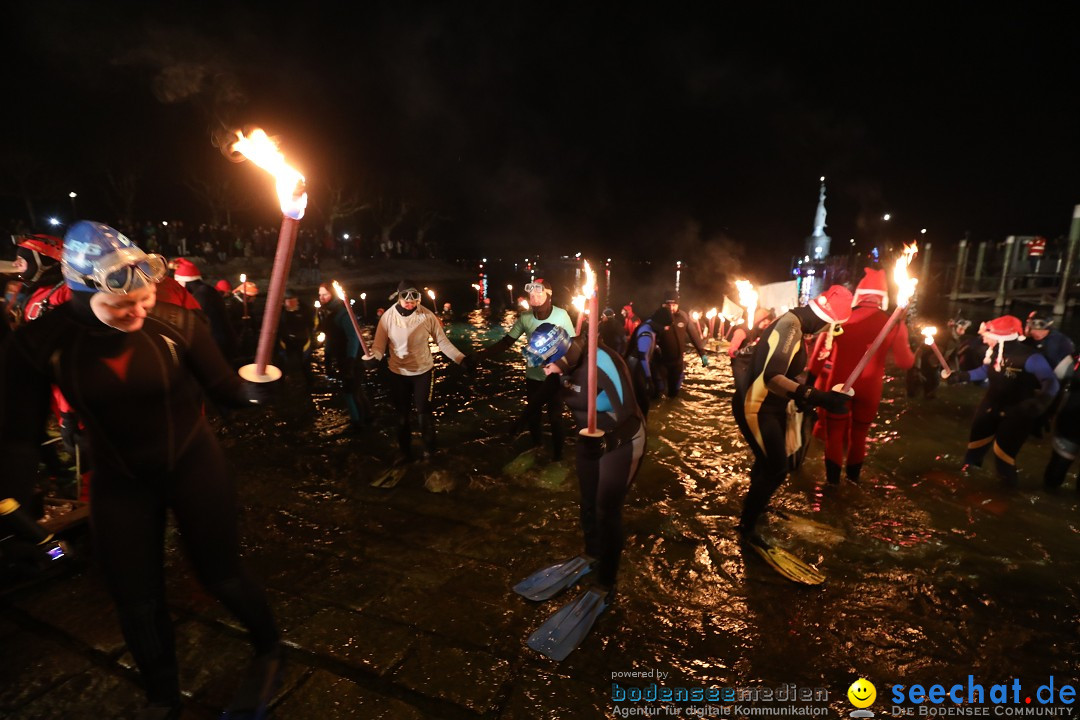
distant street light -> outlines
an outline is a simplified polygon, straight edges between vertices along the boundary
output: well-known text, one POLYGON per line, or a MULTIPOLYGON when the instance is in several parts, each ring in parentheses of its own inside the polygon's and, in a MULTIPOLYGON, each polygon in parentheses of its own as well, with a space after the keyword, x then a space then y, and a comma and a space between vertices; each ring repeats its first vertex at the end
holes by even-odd
POLYGON ((921 234, 925 234, 927 233, 927 229, 926 228, 922 228, 921 230, 921 234))
POLYGON ((891 218, 891 214, 887 213, 885 215, 884 213, 883 220, 885 221, 889 221, 891 218))
POLYGON ((60 220, 54 217, 49 217, 48 220, 49 224, 53 226, 57 226, 60 224, 60 220))

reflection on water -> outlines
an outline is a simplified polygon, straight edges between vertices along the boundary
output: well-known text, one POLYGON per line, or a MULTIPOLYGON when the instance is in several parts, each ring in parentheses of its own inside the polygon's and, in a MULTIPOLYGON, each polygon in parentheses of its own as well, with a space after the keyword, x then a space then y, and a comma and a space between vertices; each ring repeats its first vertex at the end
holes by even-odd
MULTIPOLYGON (((393 421, 381 378, 372 379, 381 422, 357 437, 344 434, 347 416, 338 395, 323 386, 307 403, 301 390, 275 411, 279 427, 262 429, 270 441, 253 445, 244 433, 260 430, 259 418, 243 433, 229 433, 231 452, 251 476, 280 476, 282 481, 259 500, 286 518, 286 530, 252 529, 262 544, 276 541, 290 546, 285 559, 316 547, 369 565, 374 573, 384 561, 358 533, 389 535, 409 552, 410 584, 443 583, 461 571, 456 587, 475 583, 502 622, 491 651, 526 662, 533 694, 573 678, 597 712, 609 708, 610 671, 651 668, 670 672, 673 685, 794 683, 834 688, 838 711, 848 711, 841 692, 857 675, 888 683, 954 680, 971 672, 992 682, 1035 674, 1074 677, 1079 669, 1080 504, 1071 484, 1056 495, 1041 491, 1041 472, 1050 448, 1047 441, 1031 441, 1020 454, 1020 490, 1003 491, 990 468, 966 477, 957 472, 978 387, 942 387, 936 399, 908 401, 898 378, 888 381, 861 484, 827 485, 817 440, 804 467, 778 493, 766 533, 820 567, 830 578, 820 589, 801 588, 784 581, 754 557, 744 558, 733 533, 752 458, 730 415, 732 380, 724 357, 706 368, 690 358, 682 397, 658 403, 649 418, 649 451, 625 507, 626 545, 617 604, 603 616, 582 648, 558 668, 521 649, 523 639, 549 609, 536 609, 507 592, 511 580, 579 550, 574 474, 553 469, 542 448, 534 466, 512 475, 502 469, 528 446, 506 434, 524 402, 520 346, 469 374, 438 357, 436 391, 440 463, 458 478, 449 494, 424 493, 417 478, 390 492, 368 493, 367 479, 394 455, 393 421), (468 526, 460 536, 368 513, 359 527, 354 503, 414 511, 468 526), (479 556, 499 575, 497 583, 467 567, 479 556)), ((475 311, 446 327, 453 342, 468 352, 497 341, 514 320, 512 313, 488 318, 475 311)))

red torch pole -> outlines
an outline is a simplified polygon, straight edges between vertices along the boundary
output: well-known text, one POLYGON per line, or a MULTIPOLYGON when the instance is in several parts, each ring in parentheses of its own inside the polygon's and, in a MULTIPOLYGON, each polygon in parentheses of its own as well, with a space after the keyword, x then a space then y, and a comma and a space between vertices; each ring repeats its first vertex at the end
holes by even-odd
POLYGON ((346 309, 347 313, 358 339, 364 356, 370 355, 362 334, 354 311, 352 307, 347 294, 341 286, 336 281, 332 284, 338 292, 346 309))
POLYGON ((854 383, 860 376, 870 360, 878 350, 889 333, 906 313, 906 306, 897 306, 888 321, 875 338, 862 357, 859 362, 846 379, 842 387, 833 387, 836 391, 849 394, 854 383))
POLYGON ((255 358, 254 371, 260 381, 275 380, 281 377, 280 370, 272 366, 270 362, 280 317, 286 284, 299 227, 299 221, 283 215, 271 277, 267 292, 267 299, 255 358))
POLYGON ((588 302, 590 317, 590 323, 588 327, 588 352, 587 381, 588 387, 587 428, 581 433, 590 437, 598 437, 604 434, 597 430, 597 410, 596 406, 597 394, 598 323, 597 319, 599 315, 598 304, 598 295, 595 288, 588 302))

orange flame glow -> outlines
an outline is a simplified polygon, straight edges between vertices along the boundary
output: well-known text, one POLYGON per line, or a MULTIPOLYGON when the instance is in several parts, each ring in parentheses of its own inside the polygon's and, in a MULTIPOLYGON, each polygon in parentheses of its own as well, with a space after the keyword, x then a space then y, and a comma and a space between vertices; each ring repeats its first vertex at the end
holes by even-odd
POLYGON ((596 281, 595 274, 592 270, 587 260, 583 261, 586 280, 582 290, 583 294, 586 299, 591 298, 594 294, 596 290, 596 281))
POLYGON ((936 327, 932 326, 927 326, 922 329, 922 333, 924 337, 924 341, 926 345, 933 345, 935 341, 934 337, 937 331, 936 327))
POLYGON ((237 130, 237 139, 231 147, 231 151, 238 152, 268 172, 275 178, 278 197, 283 214, 296 220, 302 219, 307 203, 307 198, 305 178, 300 172, 287 164, 276 143, 261 129, 256 129, 248 136, 237 130))
POLYGON ((338 281, 333 281, 332 285, 334 289, 335 293, 342 301, 346 301, 346 297, 345 292, 342 287, 338 281))
POLYGON ((526 311, 530 309, 530 305, 526 299, 523 298, 519 300, 519 305, 522 309, 526 311))
POLYGON ((894 267, 893 279, 897 287, 897 306, 906 307, 914 294, 919 279, 908 275, 908 267, 918 251, 916 242, 909 245, 905 244, 904 251, 894 267))
POLYGON ((746 318, 748 326, 752 326, 758 300, 758 294, 749 280, 739 280, 735 283, 739 296, 739 304, 746 308, 746 318))
POLYGON ((717 316, 718 309, 714 307, 709 310, 706 314, 707 319, 711 320, 717 316))

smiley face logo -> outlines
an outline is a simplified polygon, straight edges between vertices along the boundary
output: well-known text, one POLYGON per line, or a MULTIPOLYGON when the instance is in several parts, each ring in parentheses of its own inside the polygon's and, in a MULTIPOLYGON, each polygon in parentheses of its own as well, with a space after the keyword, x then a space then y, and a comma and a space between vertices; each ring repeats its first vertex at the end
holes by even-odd
POLYGON ((864 678, 859 678, 848 688, 848 698, 852 705, 857 708, 865 708, 873 704, 876 699, 876 689, 874 685, 864 678))

